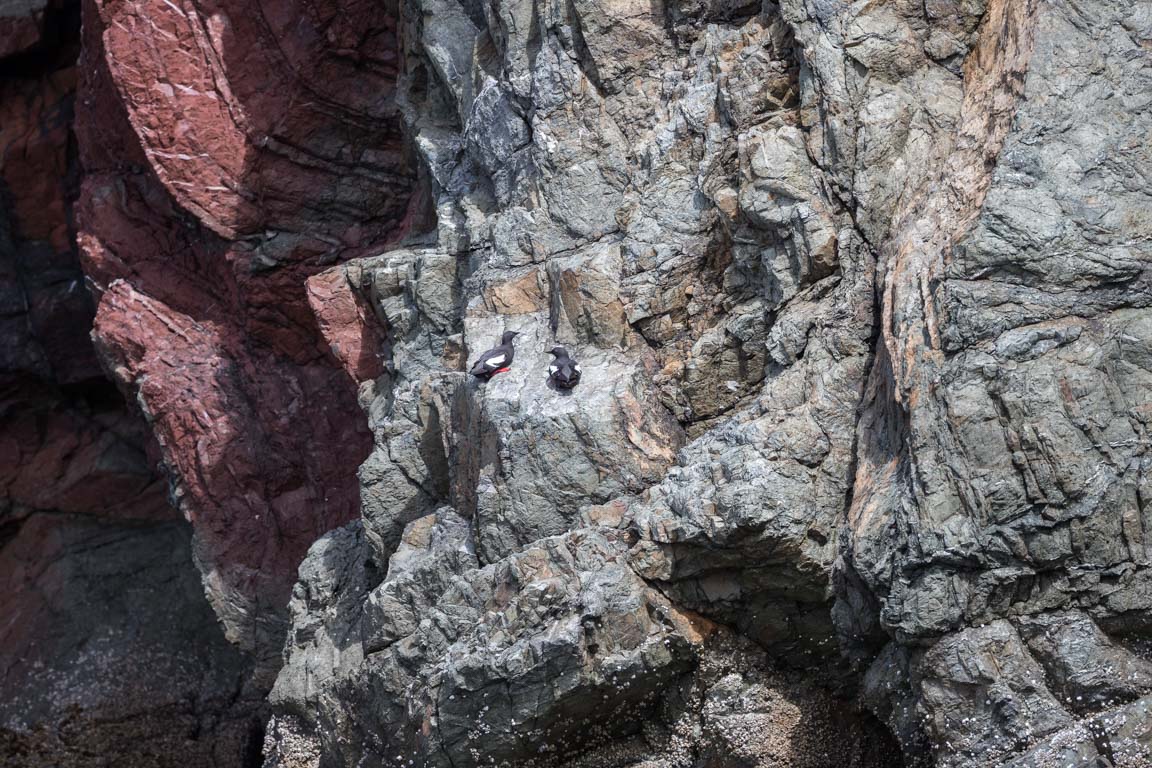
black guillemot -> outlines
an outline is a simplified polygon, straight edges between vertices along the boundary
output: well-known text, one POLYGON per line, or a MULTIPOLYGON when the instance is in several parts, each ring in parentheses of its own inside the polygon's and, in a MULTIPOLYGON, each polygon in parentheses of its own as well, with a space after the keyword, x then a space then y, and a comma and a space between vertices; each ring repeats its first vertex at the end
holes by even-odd
POLYGON ((562 389, 571 389, 579 382, 581 374, 581 366, 572 358, 564 347, 556 346, 549 351, 555 358, 549 366, 549 377, 556 387, 562 389))
POLYGON ((496 374, 508 371, 513 361, 515 350, 512 342, 519 332, 505 331, 501 340, 501 344, 483 353, 473 365, 470 371, 471 375, 487 380, 496 374))

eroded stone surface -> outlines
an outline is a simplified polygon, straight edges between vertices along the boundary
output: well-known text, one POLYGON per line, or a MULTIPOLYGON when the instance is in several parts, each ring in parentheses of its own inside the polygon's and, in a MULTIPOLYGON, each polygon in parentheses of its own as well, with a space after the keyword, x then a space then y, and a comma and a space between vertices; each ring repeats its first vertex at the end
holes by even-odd
MULTIPOLYGON (((628 537, 627 577, 760 643, 777 662, 808 670, 844 656, 861 671, 862 700, 887 722, 909 756, 956 767, 1000 763, 1101 711, 1145 695, 1143 553, 1146 391, 1140 346, 1148 256, 1143 227, 1148 9, 1102 0, 1083 14, 1063 4, 979 2, 649 6, 499 3, 478 10, 440 0, 405 4, 399 104, 429 178, 438 226, 418 245, 339 268, 354 297, 326 334, 365 381, 360 390, 378 446, 363 468, 365 536, 375 564, 397 551, 405 525, 448 504, 461 523, 427 530, 468 561, 425 562, 416 581, 437 590, 462 567, 504 568, 546 536, 579 537, 597 529, 628 537), (486 384, 465 381, 465 363, 507 329, 521 332, 516 366, 486 384), (554 339, 573 348, 588 370, 571 395, 549 391, 536 376, 554 339), (366 338, 382 362, 363 368, 366 338), (445 282, 421 279, 429 265, 445 282)), ((390 586, 365 615, 397 614, 408 632, 435 600, 403 604, 390 586)), ((382 696, 407 712, 422 700, 419 688, 382 696)), ((379 618, 368 648, 383 648, 398 633, 379 618)), ((320 731, 325 744, 356 741, 320 731)), ((421 645, 421 659, 446 652, 421 645)))
MULTIPOLYGON (((392 681, 375 700, 394 711, 381 727, 350 713, 376 680, 392 680, 396 647, 438 670, 468 664, 471 690, 488 690, 509 678, 488 647, 413 640, 440 610, 445 583, 477 568, 512 590, 544 541, 593 552, 604 535, 619 542, 601 580, 615 603, 671 602, 732 623, 798 668, 835 656, 830 577, 840 511, 851 484, 855 417, 870 353, 874 256, 808 154, 800 124, 798 75, 791 30, 775 10, 688 8, 670 30, 656 12, 612 6, 558 8, 512 3, 478 16, 451 2, 406 5, 410 46, 398 95, 417 147, 429 169, 439 225, 428 241, 341 266, 312 280, 313 294, 338 297, 319 310, 327 339, 348 370, 368 376, 360 390, 377 445, 360 471, 367 556, 379 567, 392 558, 384 584, 364 598, 364 672, 348 673, 320 696, 286 695, 277 708, 298 719, 285 732, 308 732, 346 763, 396 748, 418 760, 523 760, 548 741, 575 745, 555 723, 508 741, 499 728, 465 749, 441 696, 428 741, 411 742, 401 726, 426 709, 429 690, 392 681), (516 365, 486 383, 465 380, 465 364, 507 330, 518 330, 516 365), (561 394, 546 385, 547 351, 557 340, 574 348, 592 385, 561 394), (412 526, 421 527, 448 552, 408 566, 412 526), (616 51, 629 65, 599 67, 594 51, 616 51), (422 524, 428 514, 457 516, 455 526, 422 524), (371 347, 381 362, 364 364, 371 347)), ((627 706, 695 663, 695 650, 670 668, 632 661, 627 684, 602 691, 596 675, 575 674, 566 690, 537 694, 537 718, 549 724, 574 712, 601 721, 588 702, 627 706)), ((279 691, 297 687, 317 653, 290 645, 279 691)), ((532 649, 532 663, 568 668, 565 636, 557 626, 554 641, 532 649)), ((522 643, 562 615, 489 631, 522 643)), ((561 603, 586 601, 583 579, 554 585, 561 603)), ((530 715, 515 692, 505 716, 522 725, 530 715)), ((470 606, 479 622, 494 621, 492 605, 470 606)), ((531 583, 546 589, 552 564, 531 583)))
POLYGON ((355 517, 360 497, 353 470, 367 455, 371 442, 355 405, 354 386, 333 363, 310 309, 307 278, 407 228, 412 175, 403 156, 391 91, 397 65, 394 11, 375 4, 226 4, 93 2, 86 4, 77 135, 84 174, 77 206, 78 239, 89 279, 99 302, 95 334, 105 365, 146 415, 159 442, 180 510, 194 525, 196 554, 210 598, 233 641, 258 656, 264 685, 271 686, 286 625, 286 605, 297 567, 309 545, 326 531, 355 517))
POLYGON ((273 701, 287 713, 306 718, 311 735, 330 761, 395 760, 394 754, 428 765, 462 766, 526 758, 537 752, 526 744, 580 745, 594 725, 615 733, 631 730, 663 686, 684 670, 711 629, 709 623, 682 612, 646 585, 627 566, 627 541, 618 531, 587 529, 541 540, 500 561, 482 567, 474 552, 470 526, 448 507, 408 525, 383 582, 373 588, 365 580, 364 562, 372 555, 356 527, 336 532, 318 542, 305 562, 293 607, 295 644, 307 637, 307 648, 291 654, 273 693, 273 701))
POLYGON ((4 606, 0 634, 0 763, 23 768, 73 768, 121 765, 168 767, 176 754, 185 766, 241 767, 253 761, 265 716, 260 691, 251 687, 251 661, 227 642, 203 593, 200 576, 191 558, 191 531, 167 501, 167 484, 155 468, 160 454, 147 424, 105 377, 89 337, 95 307, 79 263, 72 218, 79 179, 72 128, 76 96, 79 7, 74 2, 16 3, 0 7, 0 586, 4 606))
MULTIPOLYGON (((1130 758, 1146 740, 1148 599, 1147 498, 1150 18, 1148 2, 959 0, 919 2, 598 2, 202 3, 90 2, 78 134, 84 171, 76 216, 85 269, 101 305, 95 330, 103 360, 147 416, 194 536, 209 595, 232 639, 257 652, 264 686, 278 667, 279 640, 292 619, 265 749, 273 765, 598 760, 624 765, 795 765, 813 757, 791 711, 834 706, 822 690, 790 698, 784 678, 853 690, 899 739, 906 756, 950 768, 1130 758), (485 384, 468 379, 467 364, 506 330, 520 331, 516 365, 485 384), (552 344, 568 345, 586 369, 575 391, 550 390, 544 374, 552 344), (716 638, 759 645, 757 662, 714 666, 716 638), (319 540, 288 593, 307 546, 358 512, 361 520, 319 540), (768 744, 748 735, 771 726, 788 735, 768 744)), ((68 307, 84 312, 60 273, 28 269, 29 259, 68 248, 57 183, 29 177, 30 161, 5 163, 5 184, 24 179, 30 194, 0 226, 21 291, 4 294, 3 339, 34 321, 45 343, 5 354, 26 372, 93 362, 52 353, 68 307)), ((53 145, 52 106, 69 87, 64 76, 19 87, 38 107, 2 136, 3 147, 53 145)), ((53 450, 4 448, 57 481, 40 490, 18 476, 4 487, 81 506, 90 501, 53 450)), ((33 52, 44 8, 32 2, 3 17, 0 42, 33 52)), ((76 425, 74 445, 83 472, 106 453, 102 429, 76 425)), ((861 724, 853 754, 877 756, 885 740, 861 724)), ((106 482, 131 494, 132 473, 109 472, 106 482)))

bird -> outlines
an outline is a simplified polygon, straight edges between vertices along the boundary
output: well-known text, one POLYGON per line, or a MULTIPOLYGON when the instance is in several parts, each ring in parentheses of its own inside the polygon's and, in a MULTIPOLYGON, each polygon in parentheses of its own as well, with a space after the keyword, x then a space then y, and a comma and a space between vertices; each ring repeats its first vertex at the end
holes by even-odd
POLYGON ((564 347, 556 346, 549 351, 555 358, 549 366, 549 378, 559 389, 571 389, 579 382, 581 375, 581 368, 578 362, 572 358, 564 347))
POLYGON ((509 331, 504 331, 499 345, 483 353, 472 366, 470 374, 486 381, 496 374, 508 371, 513 361, 515 352, 513 344, 513 340, 519 332, 509 331))

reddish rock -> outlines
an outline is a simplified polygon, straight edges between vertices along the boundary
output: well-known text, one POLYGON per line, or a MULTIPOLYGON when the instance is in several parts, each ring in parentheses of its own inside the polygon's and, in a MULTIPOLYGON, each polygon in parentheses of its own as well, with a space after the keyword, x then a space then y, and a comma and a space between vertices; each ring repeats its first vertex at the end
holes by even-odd
POLYGON ((398 62, 393 4, 359 0, 216 0, 202 4, 184 0, 105 0, 94 5, 101 24, 103 54, 131 124, 153 171, 179 204, 221 236, 235 238, 273 228, 324 235, 332 245, 353 247, 376 240, 394 227, 407 202, 409 182, 403 166, 401 136, 391 97, 398 62))
POLYGON ((94 307, 83 280, 70 233, 71 200, 75 197, 75 163, 69 142, 77 75, 74 64, 77 46, 64 44, 35 58, 5 62, 9 68, 0 81, 0 374, 25 373, 69 384, 103 376, 87 338, 94 307))
POLYGON ((79 45, 78 4, 30 5, 32 17, 0 17, 0 58, 20 48, 18 56, 0 61, 0 594, 5 595, 0 640, 0 765, 64 768, 99 765, 168 765, 176 753, 187 765, 248 765, 260 722, 260 691, 248 685, 251 662, 228 644, 208 603, 191 555, 191 529, 168 502, 166 481, 156 470, 161 454, 145 420, 105 377, 89 337, 95 308, 77 257, 72 218, 78 175, 72 130, 79 45), (21 23, 36 30, 16 46, 13 33, 21 23))
POLYGON ((0 79, 0 444, 0 524, 37 510, 124 519, 178 519, 165 500, 163 484, 152 469, 159 454, 143 420, 129 412, 103 373, 89 339, 94 310, 71 234, 72 203, 76 194, 76 172, 71 129, 77 77, 78 15, 59 5, 32 2, 8 9, 0 20, 33 19, 37 24, 36 44, 44 37, 45 49, 3 63, 9 68, 0 79))
POLYGON ((92 385, 84 397, 66 397, 46 389, 44 382, 30 381, 5 387, 0 412, 0 497, 23 507, 122 519, 176 519, 175 513, 166 503, 164 482, 152 471, 155 457, 147 454, 152 441, 141 419, 125 410, 122 401, 92 385))
POLYGON ((38 44, 44 31, 44 18, 47 0, 16 0, 16 2, 0 6, 0 59, 24 52, 38 44))
MULTIPOLYGON (((17 532, 43 510, 134 525, 171 524, 164 484, 153 469, 163 461, 179 511, 192 523, 194 553, 208 595, 231 640, 257 655, 259 688, 278 664, 286 605, 300 559, 318 535, 357 516, 359 497, 355 471, 372 446, 350 378, 333 359, 347 353, 325 342, 309 304, 308 278, 402 235, 423 210, 403 153, 399 119, 390 96, 397 70, 395 4, 355 0, 213 0, 89 0, 84 3, 83 54, 76 44, 55 45, 75 7, 59 0, 34 1, 0 12, 0 58, 16 54, 0 83, 0 466, 0 530, 17 532), (87 393, 103 375, 102 363, 148 425, 118 404, 87 403, 87 393), (91 329, 102 359, 87 338, 91 329)), ((372 339, 364 338, 349 372, 358 377, 373 372, 372 339)))
POLYGON ((310 307, 307 280, 321 271, 400 236, 414 218, 410 176, 402 156, 399 124, 390 96, 396 66, 394 17, 389 4, 354 1, 267 3, 239 0, 195 4, 182 0, 89 1, 85 6, 84 48, 76 130, 83 173, 76 218, 83 266, 100 301, 94 331, 97 346, 114 377, 141 406, 159 442, 180 509, 193 524, 195 552, 210 599, 232 640, 255 653, 264 674, 278 667, 286 605, 300 559, 317 536, 356 517, 360 502, 355 471, 372 445, 356 401, 354 384, 331 358, 354 354, 353 376, 371 371, 370 339, 346 353, 326 344, 310 307))
POLYGON ((333 269, 312 277, 307 282, 308 299, 322 335, 327 342, 331 353, 354 381, 359 382, 375 378, 383 372, 382 356, 384 348, 384 340, 379 332, 380 324, 371 316, 371 312, 351 286, 343 269, 333 269))
POLYGON ((306 366, 250 344, 234 325, 211 319, 198 320, 136 290, 122 279, 109 286, 102 299, 94 334, 116 378, 137 393, 176 483, 178 504, 194 527, 196 552, 210 592, 231 636, 274 667, 278 651, 279 622, 299 563, 310 544, 326 530, 355 516, 359 506, 354 471, 367 452, 366 434, 357 417, 349 381, 322 358, 306 366))
POLYGON ((0 57, 12 52, 4 33, 22 20, 36 27, 34 45, 44 40, 46 48, 12 61, 0 82, 0 508, 0 523, 11 524, 13 519, 36 510, 125 519, 177 519, 165 500, 163 482, 151 471, 158 454, 147 455, 154 444, 142 420, 128 412, 105 378, 88 337, 95 307, 85 286, 71 232, 72 202, 76 193, 76 172, 71 132, 77 75, 78 39, 71 38, 77 18, 59 5, 33 2, 10 8, 0 19, 0 57), (53 25, 46 25, 46 14, 52 14, 53 25))

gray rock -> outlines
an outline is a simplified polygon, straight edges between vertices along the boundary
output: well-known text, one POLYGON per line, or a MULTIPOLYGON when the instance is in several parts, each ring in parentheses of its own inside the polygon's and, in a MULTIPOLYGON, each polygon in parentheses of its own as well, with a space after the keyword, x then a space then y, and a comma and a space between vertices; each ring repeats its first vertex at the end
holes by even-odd
MULTIPOLYGON (((842 563, 847 572, 838 615, 843 634, 862 649, 883 633, 914 647, 925 642, 980 654, 987 641, 976 635, 995 627, 1019 670, 1035 669, 1001 618, 1014 617, 1042 671, 1034 690, 1021 688, 1018 672, 1005 671, 1004 685, 1052 724, 1069 723, 1052 704, 1080 715, 1141 694, 1140 687, 1104 684, 1086 657, 1137 671, 1142 665, 1096 629, 1131 637, 1144 634, 1142 505, 1136 490, 1144 481, 1142 400, 1144 376, 1127 361, 1140 356, 1140 331, 1121 331, 1143 313, 1148 249, 1140 247, 1142 223, 1111 227, 1102 208, 1122 210, 1131 203, 1132 188, 1108 169, 1113 161, 1140 176, 1149 159, 1142 142, 1127 144, 1119 137, 1145 133, 1148 111, 1123 97, 1147 77, 1138 48, 1140 13, 1127 5, 1101 2, 1083 16, 1064 7, 989 6, 987 23, 964 46, 971 46, 960 125, 979 126, 980 143, 968 143, 962 130, 949 160, 935 163, 940 176, 927 182, 904 176, 910 190, 882 229, 857 214, 872 239, 889 238, 883 249, 882 339, 858 436, 859 460, 842 563), (1085 152, 1104 160, 1088 182, 1074 170, 1085 152), (1105 341, 1121 335, 1133 340, 1125 350, 1105 341), (1057 124, 1073 130, 1068 136, 1047 135, 1057 124)), ((991 727, 979 699, 932 697, 914 678, 925 671, 913 652, 911 690, 899 683, 883 710, 914 706, 935 713, 923 729, 945 765, 985 765, 1026 747, 1038 734, 1005 718, 991 727), (988 758, 993 740, 1006 752, 988 758), (951 752, 947 743, 977 752, 951 752)), ((892 204, 883 187, 862 188, 859 173, 852 184, 871 217, 892 204)), ((907 64, 872 45, 866 65, 890 72, 907 64)), ((832 110, 827 132, 856 130, 849 119, 832 110)), ((911 748, 917 727, 897 727, 911 748)))
POLYGON ((324 536, 315 543, 302 563, 289 607, 291 626, 286 644, 293 649, 291 663, 281 671, 269 696, 272 706, 285 708, 315 706, 335 680, 348 676, 364 659, 359 618, 368 588, 367 551, 363 543, 362 524, 357 521, 324 536))
POLYGON ((917 697, 917 709, 925 731, 936 752, 936 765, 946 766, 995 764, 1023 746, 1072 723, 1072 717, 1047 689, 1043 670, 1030 655, 1009 621, 997 621, 982 627, 969 629, 945 637, 927 649, 914 665, 913 684, 917 697))
POLYGON ((625 537, 618 532, 585 530, 542 540, 482 569, 471 552, 470 528, 449 509, 411 523, 382 583, 364 597, 362 569, 365 550, 353 528, 319 541, 306 559, 294 604, 291 649, 275 689, 278 711, 310 718, 285 727, 285 741, 319 742, 327 759, 350 764, 362 760, 409 759, 428 766, 473 766, 496 760, 513 760, 579 745, 593 724, 625 734, 666 683, 689 667, 703 636, 693 620, 647 586, 627 566, 625 537), (363 634, 363 645, 353 642, 357 626, 363 634))
POLYGON ((1149 756, 1152 752, 1152 730, 1149 726, 1152 702, 1146 697, 1125 706, 1108 710, 1094 717, 1057 732, 1018 757, 1004 763, 1005 768, 1094 768, 1107 765, 1146 768, 1151 762, 1149 756))
POLYGON ((1078 713, 1093 712, 1121 702, 1134 700, 1152 691, 1152 663, 1138 653, 1112 641, 1083 613, 1051 613, 1017 618, 1014 622, 1030 653, 1045 668, 1047 685, 1066 708, 1078 713))
MULTIPOLYGON (((717 620, 805 679, 852 688, 900 741, 907 760, 955 768, 1026 764, 1028 754, 1088 757, 1085 725, 1112 717, 1117 743, 1142 743, 1150 672, 1140 645, 1152 626, 1147 509, 1150 467, 1147 427, 1152 377, 1149 271, 1149 11, 1146 3, 832 2, 630 4, 618 2, 448 4, 409 0, 399 101, 427 175, 438 227, 417 244, 341 266, 388 335, 390 368, 360 388, 377 447, 362 469, 364 543, 344 541, 327 577, 301 571, 306 594, 339 582, 343 598, 298 606, 272 741, 346 765, 382 759, 462 766, 541 759, 539 748, 592 747, 602 765, 799 765, 799 731, 772 748, 748 740, 775 722, 780 691, 746 670, 709 668, 706 635, 686 625, 717 620), (465 380, 465 364, 507 330, 518 330, 516 365, 484 384, 465 380), (582 384, 567 395, 546 387, 546 348, 568 344, 584 365, 582 384), (377 587, 340 569, 365 558, 384 575, 377 587)), ((882 742, 861 737, 859 755, 882 742)))

